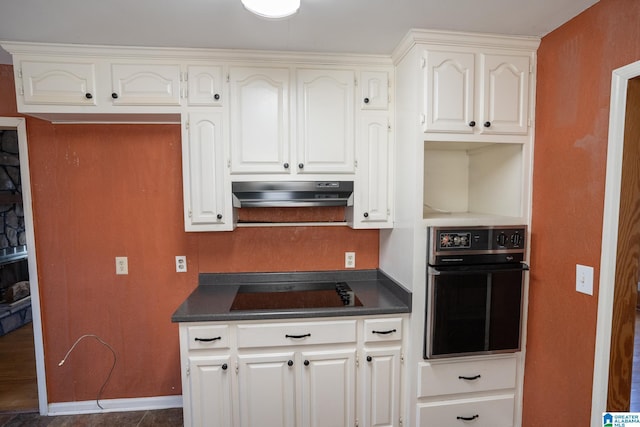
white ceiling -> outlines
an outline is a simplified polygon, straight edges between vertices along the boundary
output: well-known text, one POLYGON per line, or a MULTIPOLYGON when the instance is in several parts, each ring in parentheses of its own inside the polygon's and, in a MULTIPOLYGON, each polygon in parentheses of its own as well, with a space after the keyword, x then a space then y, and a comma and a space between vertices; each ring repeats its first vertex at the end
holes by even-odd
MULTIPOLYGON (((543 36, 597 2, 599 0, 301 0, 300 12, 287 20, 269 21, 256 17, 244 9, 239 0, 0 0, 0 40, 62 43, 209 48, 225 48, 389 54, 410 28, 454 30, 502 34, 543 36)), ((10 56, 0 49, 0 62, 10 63, 10 56)))

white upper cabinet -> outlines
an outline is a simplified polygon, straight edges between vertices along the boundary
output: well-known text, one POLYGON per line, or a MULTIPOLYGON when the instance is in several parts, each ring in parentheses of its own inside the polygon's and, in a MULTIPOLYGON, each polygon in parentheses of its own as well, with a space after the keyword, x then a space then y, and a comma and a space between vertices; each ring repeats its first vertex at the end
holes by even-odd
POLYGON ((180 64, 136 64, 112 63, 111 68, 111 76, 112 88, 111 97, 114 105, 155 105, 180 106, 180 64))
POLYGON ((223 102, 223 97, 222 66, 203 66, 189 65, 187 68, 187 93, 186 95, 189 106, 221 106, 223 102))
POLYGON ((360 101, 360 108, 364 110, 387 110, 389 102, 389 77, 387 71, 363 71, 360 75, 360 101))
POLYGON ((231 170, 231 174, 254 173, 289 174, 292 169, 289 146, 289 85, 290 73, 288 68, 238 68, 230 68, 229 78, 230 84, 231 170))
POLYGON ((96 106, 96 68, 94 63, 64 62, 46 62, 24 61, 21 64, 22 87, 18 89, 23 93, 25 104, 71 105, 96 106))
POLYGON ((492 54, 469 51, 445 51, 429 49, 423 53, 424 91, 424 110, 422 114, 423 131, 434 136, 426 136, 430 141, 444 138, 440 134, 448 134, 444 139, 473 140, 475 135, 528 135, 529 129, 530 54, 492 54))
POLYGON ((186 231, 227 231, 232 230, 234 226, 230 184, 226 178, 224 170, 224 149, 222 117, 222 112, 191 112, 184 116, 183 133, 183 187, 186 231))
POLYGON ((297 162, 295 166, 298 173, 354 173, 355 141, 354 125, 355 117, 354 103, 355 93, 355 72, 351 70, 299 69, 297 73, 297 162))
POLYGON ((481 55, 482 84, 481 88, 483 92, 479 97, 483 102, 480 107, 481 127, 481 132, 488 134, 527 134, 529 123, 529 106, 530 56, 486 54, 481 55))

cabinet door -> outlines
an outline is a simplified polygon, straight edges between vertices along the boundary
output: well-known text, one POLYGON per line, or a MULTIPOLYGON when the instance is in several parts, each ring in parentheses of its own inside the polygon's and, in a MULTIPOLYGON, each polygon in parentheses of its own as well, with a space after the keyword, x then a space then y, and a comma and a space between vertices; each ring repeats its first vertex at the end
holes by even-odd
POLYGON ((230 360, 228 356, 218 357, 207 356, 203 357, 190 356, 188 360, 189 366, 189 398, 184 400, 189 406, 185 408, 185 426, 198 427, 227 427, 232 426, 232 390, 231 386, 233 373, 230 367, 230 360))
POLYGON ((360 107, 364 110, 387 110, 389 99, 389 84, 388 73, 384 71, 364 71, 361 73, 360 84, 359 83, 361 95, 360 98, 360 107))
POLYGON ((245 355, 238 356, 239 366, 238 371, 239 389, 238 393, 239 397, 240 427, 293 427, 295 423, 296 408, 295 389, 295 378, 296 366, 293 352, 245 355))
POLYGON ((187 98, 189 106, 221 106, 223 101, 222 67, 218 66, 188 66, 187 73, 188 89, 187 98))
POLYGON ((289 173, 289 70, 274 68, 231 68, 230 73, 231 133, 231 173, 289 173))
POLYGON ((354 228, 383 228, 392 226, 390 215, 390 168, 392 152, 390 145, 390 132, 387 114, 368 113, 360 118, 358 168, 357 179, 358 187, 357 202, 354 202, 354 228))
POLYGON ((186 136, 183 136, 183 176, 185 211, 185 225, 186 231, 204 231, 231 230, 233 226, 230 186, 225 180, 224 161, 224 149, 222 123, 222 113, 218 112, 204 113, 196 113, 192 112, 182 116, 187 118, 183 127, 186 131, 186 136))
POLYGON ((528 134, 528 120, 530 61, 529 56, 498 55, 481 55, 482 69, 482 111, 480 115, 482 123, 478 123, 479 128, 482 129, 482 133, 493 134, 528 134))
POLYGON ((424 100, 425 104, 423 132, 440 132, 473 133, 476 119, 474 114, 475 53, 428 51, 424 55, 424 100))
POLYGON ((147 105, 180 106, 180 65, 141 64, 111 64, 112 88, 112 101, 114 105, 147 105))
POLYGON ((339 427, 355 425, 355 349, 337 351, 311 351, 302 353, 302 425, 308 427, 339 427))
POLYGON ((297 120, 298 126, 297 162, 295 166, 298 173, 354 173, 355 143, 354 124, 355 72, 348 70, 320 70, 300 69, 297 74, 298 88, 297 120))
POLYGON ((20 65, 22 80, 24 100, 25 104, 74 105, 96 105, 97 99, 95 65, 91 63, 70 63, 21 61, 20 65))
POLYGON ((400 418, 400 358, 401 350, 399 346, 376 349, 365 349, 365 358, 362 383, 363 390, 363 425, 373 427, 385 427, 398 426, 400 418))

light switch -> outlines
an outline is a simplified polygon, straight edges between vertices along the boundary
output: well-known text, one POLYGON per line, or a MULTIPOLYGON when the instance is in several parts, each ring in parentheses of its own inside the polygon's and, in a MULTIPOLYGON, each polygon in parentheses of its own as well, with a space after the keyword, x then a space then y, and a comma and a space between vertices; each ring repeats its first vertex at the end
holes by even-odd
POLYGON ((594 271, 593 267, 576 264, 576 291, 579 292, 590 295, 593 295, 593 277, 594 271))

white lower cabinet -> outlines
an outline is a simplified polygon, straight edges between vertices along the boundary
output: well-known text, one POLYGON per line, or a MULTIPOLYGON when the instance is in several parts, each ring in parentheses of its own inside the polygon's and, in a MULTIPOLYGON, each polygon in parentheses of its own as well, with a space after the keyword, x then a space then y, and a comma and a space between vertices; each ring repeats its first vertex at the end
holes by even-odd
POLYGON ((514 420, 517 359, 515 355, 503 355, 474 359, 455 359, 428 361, 419 364, 418 382, 417 427, 445 426, 463 426, 472 425, 476 427, 514 427, 514 420))
POLYGON ((226 323, 212 322, 180 323, 180 344, 185 426, 236 427, 297 427, 400 426, 402 330, 403 317, 367 317, 301 321, 254 322, 244 321, 226 323), (366 321, 373 321, 374 334, 366 321))

